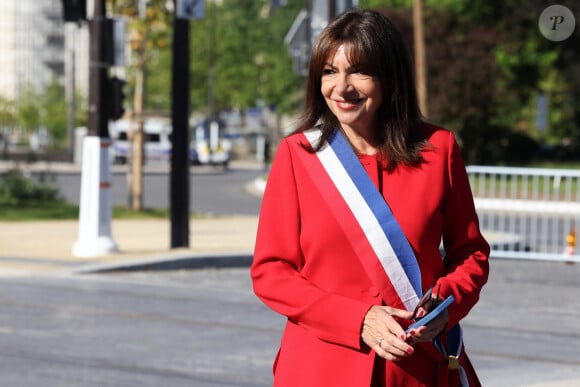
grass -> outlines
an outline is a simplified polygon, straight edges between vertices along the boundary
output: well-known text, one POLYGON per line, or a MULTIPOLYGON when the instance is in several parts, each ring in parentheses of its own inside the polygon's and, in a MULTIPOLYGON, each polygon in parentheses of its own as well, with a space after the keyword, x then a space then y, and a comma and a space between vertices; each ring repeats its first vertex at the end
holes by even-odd
MULTIPOLYGON (((470 184, 475 195, 481 197, 509 197, 522 199, 529 198, 549 200, 570 200, 578 196, 580 187, 578 177, 565 177, 559 178, 549 175, 540 176, 514 175, 487 175, 475 174, 470 177, 470 184)), ((566 169, 559 165, 558 169, 566 169)))
POLYGON ((528 167, 535 168, 539 168, 562 169, 580 169, 580 162, 576 161, 571 161, 569 162, 547 162, 533 163, 527 166, 528 167))
MULTIPOLYGON (((50 202, 37 202, 14 204, 12 203, 0 202, 0 221, 26 221, 49 220, 71 220, 78 219, 79 215, 79 206, 60 201, 54 202, 50 202)), ((125 207, 114 207, 112 211, 114 219, 156 219, 169 218, 169 210, 145 209, 141 211, 135 211, 125 207)))
MULTIPOLYGON (((79 219, 79 207, 64 200, 59 196, 57 188, 42 182, 34 181, 26 177, 19 170, 11 170, 4 174, 0 183, 0 221, 18 221, 79 219)), ((163 210, 145 209, 141 211, 134 211, 126 207, 118 207, 112 208, 112 215, 114 219, 132 219, 169 218, 169 210, 163 210)))

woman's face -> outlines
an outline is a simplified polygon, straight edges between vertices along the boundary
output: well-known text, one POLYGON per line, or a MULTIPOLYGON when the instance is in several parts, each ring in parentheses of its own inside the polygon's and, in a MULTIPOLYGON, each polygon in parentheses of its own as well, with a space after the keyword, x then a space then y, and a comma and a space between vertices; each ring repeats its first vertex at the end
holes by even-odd
POLYGON ((383 93, 378 79, 351 66, 347 58, 344 45, 341 45, 336 51, 329 56, 323 69, 321 80, 321 92, 329 108, 345 130, 351 129, 360 134, 370 134, 375 130, 378 116, 377 112, 382 103, 383 93))

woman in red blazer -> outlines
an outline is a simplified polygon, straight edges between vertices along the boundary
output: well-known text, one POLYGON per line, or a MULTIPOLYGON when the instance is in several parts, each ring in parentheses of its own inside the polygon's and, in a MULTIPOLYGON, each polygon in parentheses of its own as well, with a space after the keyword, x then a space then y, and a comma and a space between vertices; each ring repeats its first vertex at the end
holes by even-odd
POLYGON ((480 385, 462 346, 458 358, 448 357, 435 347, 432 340, 442 337, 464 317, 475 304, 488 276, 489 246, 481 234, 470 188, 460 151, 451 132, 423 122, 418 106, 410 58, 400 34, 387 18, 374 11, 351 10, 339 16, 321 34, 314 46, 310 65, 305 116, 300 128, 281 142, 271 168, 261 210, 253 264, 251 270, 255 293, 267 305, 288 318, 274 367, 274 386, 303 387, 331 387, 480 385), (359 229, 351 225, 352 215, 343 205, 344 200, 320 166, 319 155, 336 134, 344 137, 378 192, 386 202, 416 257, 422 291, 434 287, 434 300, 453 296, 456 302, 429 324, 405 332, 412 319, 428 313, 429 306, 419 308, 417 314, 403 303, 388 279, 380 264, 361 254, 360 245, 366 245, 366 236, 358 238, 359 229), (314 126, 319 136, 318 142, 308 142, 314 126), (369 272, 369 261, 377 273, 369 272), (443 257, 440 250, 441 240, 445 252, 443 257))

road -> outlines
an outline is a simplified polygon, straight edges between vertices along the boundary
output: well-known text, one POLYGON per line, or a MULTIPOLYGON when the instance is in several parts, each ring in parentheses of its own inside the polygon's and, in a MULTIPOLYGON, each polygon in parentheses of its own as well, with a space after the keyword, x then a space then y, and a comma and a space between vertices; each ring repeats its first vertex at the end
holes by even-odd
MULTIPOLYGON (((261 201, 259 197, 246 194, 247 185, 264 173, 263 169, 256 164, 240 164, 232 163, 232 167, 226 170, 220 167, 198 166, 190 167, 190 210, 200 213, 254 215, 258 214, 261 201)), ((144 208, 169 208, 170 204, 169 198, 170 174, 168 166, 158 165, 147 168, 143 176, 143 183, 144 189, 143 202, 144 208)), ((47 173, 45 178, 59 188, 61 195, 71 203, 78 204, 80 199, 80 171, 60 171, 56 170, 47 173)), ((114 166, 112 174, 112 187, 113 205, 128 206, 128 200, 127 175, 123 166, 114 166)), ((38 179, 38 173, 32 174, 38 179)))
MULTIPOLYGON (((271 369, 284 321, 266 308, 253 296, 246 268, 233 269, 81 275, 5 277, 0 281, 0 386, 54 387, 116 386, 200 386, 271 386, 271 369)), ((580 296, 580 266, 556 262, 501 260, 494 259, 489 283, 484 290, 481 301, 463 323, 468 350, 485 386, 514 386, 559 387, 580 385, 580 296)), ((225 213, 257 214, 260 199, 244 192, 246 184, 264 172, 259 169, 241 167, 230 171, 192 168, 192 207, 208 212, 217 212, 222 205, 225 213)), ((146 173, 146 206, 162 206, 167 197, 168 175, 163 172, 146 173)), ((80 187, 74 173, 57 174, 58 183, 74 201, 80 187)), ((126 193, 122 188, 125 175, 114 174, 115 202, 123 204, 126 193)))
POLYGON ((269 370, 282 322, 280 318, 269 312, 251 295, 247 270, 224 270, 151 273, 137 273, 129 275, 95 275, 66 277, 4 278, 0 284, 0 385, 34 387, 137 386, 141 387, 216 386, 271 386, 269 370))
MULTIPOLYGON (((15 387, 93 387, 177 387, 270 386, 272 364, 285 320, 266 308, 253 296, 247 268, 227 269, 26 277, 4 277, 0 283, 0 385, 15 387)), ((485 386, 498 387, 511 386, 559 387, 580 385, 580 334, 577 323, 580 318, 580 266, 536 261, 493 260, 490 281, 484 290, 481 301, 463 323, 468 350, 485 386)))

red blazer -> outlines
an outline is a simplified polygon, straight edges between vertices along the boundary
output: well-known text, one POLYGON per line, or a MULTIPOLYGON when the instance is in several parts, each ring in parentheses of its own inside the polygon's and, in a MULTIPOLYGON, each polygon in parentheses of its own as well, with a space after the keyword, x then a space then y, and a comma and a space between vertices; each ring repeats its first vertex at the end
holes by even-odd
MULTIPOLYGON (((256 295, 268 306, 288 319, 274 367, 275 386, 302 387, 350 387, 369 387, 372 375, 375 353, 362 343, 360 335, 364 316, 372 305, 390 304, 368 277, 333 213, 332 206, 318 190, 301 162, 296 161, 296 154, 307 151, 300 145, 306 141, 302 134, 288 136, 281 142, 271 168, 262 204, 251 274, 256 295)), ((363 156, 359 159, 386 200, 415 252, 421 271, 424 291, 437 282, 443 296, 454 295, 456 301, 449 309, 449 328, 461 320, 478 301, 480 290, 487 280, 489 247, 480 232, 469 183, 460 151, 452 133, 426 124, 424 131, 430 145, 423 150, 424 163, 418 168, 400 167, 391 174, 379 167, 375 157, 363 156), (439 248, 442 240, 446 253, 443 260, 439 248)), ((438 362, 443 359, 430 343, 416 344, 413 356, 395 363, 387 362, 388 386, 436 386, 438 362)), ((474 384, 478 383, 468 360, 463 355, 460 362, 464 365, 474 384)))

